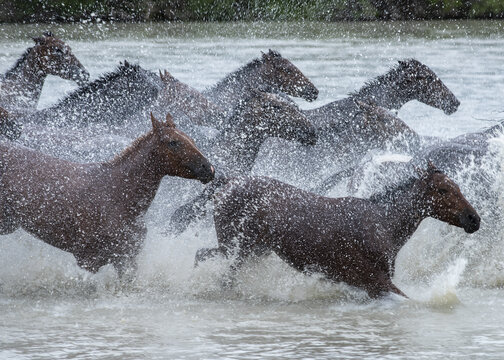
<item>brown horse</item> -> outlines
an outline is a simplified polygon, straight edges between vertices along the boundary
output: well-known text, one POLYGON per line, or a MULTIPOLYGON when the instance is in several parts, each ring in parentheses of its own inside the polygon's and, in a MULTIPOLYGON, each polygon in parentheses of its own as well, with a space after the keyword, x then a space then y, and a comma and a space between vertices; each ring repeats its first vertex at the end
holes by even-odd
POLYGON ((41 37, 34 38, 35 46, 28 49, 25 52, 12 68, 6 72, 0 80, 0 105, 5 107, 9 110, 33 111, 36 109, 45 79, 47 75, 53 75, 58 76, 64 79, 76 81, 80 86, 89 80, 89 73, 71 51, 70 47, 61 40, 55 37, 49 32, 47 32, 41 37))
POLYGON ((127 266, 134 266, 134 257, 138 254, 146 234, 146 228, 142 219, 154 198, 162 178, 167 175, 199 180, 205 184, 214 178, 214 169, 190 139, 177 128, 168 114, 166 123, 159 122, 151 115, 153 129, 138 139, 128 148, 112 160, 104 163, 75 163, 54 158, 35 151, 8 143, 0 143, 0 207, 0 234, 9 234, 20 227, 49 244, 73 254, 82 268, 95 272, 103 265, 111 262, 122 276, 127 266))
POLYGON ((200 218, 205 214, 204 208, 214 193, 222 184, 222 178, 249 174, 253 167, 261 147, 268 137, 276 137, 297 142, 305 146, 311 146, 316 144, 317 138, 314 127, 309 123, 304 115, 291 102, 285 101, 280 95, 254 90, 241 102, 237 105, 232 116, 228 119, 226 124, 208 151, 212 163, 216 164, 219 179, 209 184, 203 192, 188 203, 177 209, 172 216, 170 226, 172 231, 183 232, 193 220, 200 218))
POLYGON ((160 93, 156 106, 160 111, 172 113, 177 119, 187 117, 190 123, 197 125, 206 125, 208 122, 213 123, 221 123, 224 121, 223 110, 205 97, 197 90, 177 79, 165 70, 164 73, 160 71, 160 77, 164 85, 163 89, 160 93))
POLYGON ((477 231, 480 223, 479 215, 462 195, 457 185, 445 175, 430 165, 428 169, 402 185, 370 199, 348 198, 325 198, 270 178, 239 178, 229 182, 221 193, 217 194, 214 217, 219 247, 212 249, 200 249, 195 257, 197 262, 218 254, 229 256, 235 255, 232 271, 236 271, 247 257, 275 252, 279 257, 300 271, 307 272, 313 271, 320 272, 333 281, 342 281, 365 290, 372 297, 379 297, 390 291, 405 296, 392 282, 395 259, 399 250, 412 235, 422 220, 429 216, 462 228, 469 233, 477 231))
MULTIPOLYGON (((318 90, 308 78, 293 64, 287 59, 281 56, 277 51, 269 50, 268 53, 262 53, 261 59, 255 59, 239 69, 229 74, 225 78, 209 89, 203 92, 207 98, 227 112, 231 112, 237 102, 245 98, 250 91, 256 89, 260 89, 264 91, 276 93, 281 92, 291 96, 300 97, 308 101, 312 101, 316 99, 318 95, 318 90)), ((206 125, 212 126, 220 128, 220 124, 216 122, 208 122, 206 125)))

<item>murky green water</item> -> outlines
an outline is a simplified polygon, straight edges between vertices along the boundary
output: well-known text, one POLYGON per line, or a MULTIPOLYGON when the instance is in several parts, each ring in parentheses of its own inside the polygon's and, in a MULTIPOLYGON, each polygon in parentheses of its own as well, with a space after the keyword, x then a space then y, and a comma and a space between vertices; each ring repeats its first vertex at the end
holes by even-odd
MULTIPOLYGON (((361 358, 416 359, 474 358, 501 359, 504 352, 503 310, 504 254, 503 224, 483 222, 481 231, 472 236, 431 219, 424 222, 398 258, 395 282, 411 299, 389 298, 371 302, 360 292, 341 284, 331 284, 317 277, 299 274, 275 257, 247 265, 240 274, 236 290, 223 292, 218 282, 227 264, 215 260, 193 270, 193 258, 197 249, 217 242, 210 223, 202 223, 179 237, 163 234, 168 215, 199 186, 187 186, 181 179, 166 179, 148 217, 149 235, 139 259, 138 282, 133 286, 122 286, 110 267, 93 276, 78 268, 72 256, 47 246, 21 230, 0 240, 0 359, 138 359, 196 359, 361 358)), ((458 111, 452 116, 412 101, 401 109, 398 115, 421 134, 448 137, 483 128, 504 117, 502 97, 504 93, 504 22, 450 22, 408 23, 248 23, 226 24, 87 24, 58 26, 38 25, 0 25, 0 72, 7 70, 30 44, 30 38, 49 28, 67 41, 94 78, 112 69, 124 58, 151 70, 164 69, 198 89, 203 89, 271 47, 293 61, 320 89, 320 98, 314 103, 297 102, 303 108, 320 106, 362 86, 364 82, 388 70, 399 59, 414 57, 431 67, 462 102, 458 111)), ((44 87, 40 108, 53 103, 74 87, 73 83, 50 77, 44 87)), ((261 158, 255 173, 275 173, 266 160, 261 158)))

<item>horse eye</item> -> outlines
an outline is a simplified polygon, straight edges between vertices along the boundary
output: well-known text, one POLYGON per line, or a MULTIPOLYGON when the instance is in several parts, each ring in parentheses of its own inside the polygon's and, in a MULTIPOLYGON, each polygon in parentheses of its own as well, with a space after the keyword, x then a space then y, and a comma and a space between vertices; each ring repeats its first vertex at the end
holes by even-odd
POLYGON ((443 188, 439 188, 441 189, 438 189, 438 193, 442 195, 447 194, 448 192, 448 190, 443 188))
POLYGON ((61 55, 63 54, 63 50, 59 48, 54 48, 53 50, 56 54, 61 55))
POLYGON ((178 141, 174 140, 170 141, 169 140, 168 145, 169 147, 174 148, 178 147, 179 143, 178 141))

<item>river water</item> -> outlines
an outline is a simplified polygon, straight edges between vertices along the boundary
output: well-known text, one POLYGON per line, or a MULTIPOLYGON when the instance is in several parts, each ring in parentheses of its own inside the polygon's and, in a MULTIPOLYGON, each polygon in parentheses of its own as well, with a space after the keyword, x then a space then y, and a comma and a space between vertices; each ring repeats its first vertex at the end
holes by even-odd
MULTIPOLYGON (((192 268, 196 249, 217 243, 210 221, 203 222, 178 237, 165 233, 167 218, 176 207, 202 187, 180 179, 166 178, 147 217, 149 236, 139 259, 138 280, 133 284, 120 284, 113 269, 107 266, 94 275, 80 269, 72 256, 49 246, 22 231, 2 237, 0 244, 0 359, 139 359, 279 359, 385 358, 389 359, 502 358, 504 351, 504 236, 504 223, 486 216, 488 199, 471 198, 471 185, 459 177, 461 187, 483 217, 481 230, 474 235, 427 218, 398 256, 394 281, 411 299, 392 296, 371 302, 362 292, 341 284, 332 284, 315 275, 306 277, 273 256, 244 266, 233 290, 220 290, 220 279, 228 264, 212 259, 196 269, 192 268)), ((414 101, 401 108, 398 115, 420 134, 447 138, 486 127, 504 118, 502 97, 504 93, 504 22, 448 22, 398 23, 332 23, 142 24, 0 25, 0 72, 6 71, 30 44, 30 38, 48 29, 67 41, 94 78, 113 69, 122 60, 137 62, 149 70, 165 69, 199 90, 211 85, 231 71, 272 47, 296 64, 320 89, 319 99, 311 104, 295 100, 303 108, 318 107, 361 87, 366 81, 385 72, 400 59, 413 57, 430 66, 461 101, 460 109, 451 116, 414 101)), ((49 76, 38 107, 49 106, 75 87, 74 83, 49 76)), ((501 162, 504 137, 493 140, 496 150, 491 161, 501 162)), ((263 158, 253 172, 260 174, 275 173, 263 158)), ((502 188, 504 177, 496 174, 495 187, 502 188)), ((331 193, 336 196, 345 196, 345 187, 331 193)), ((296 174, 282 174, 285 179, 296 174)))

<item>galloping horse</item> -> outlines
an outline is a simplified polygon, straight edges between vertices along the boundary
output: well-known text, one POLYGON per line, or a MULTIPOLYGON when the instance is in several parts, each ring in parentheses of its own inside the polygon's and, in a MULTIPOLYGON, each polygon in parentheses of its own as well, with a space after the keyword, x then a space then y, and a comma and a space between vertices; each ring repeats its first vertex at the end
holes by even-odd
POLYGON ((79 266, 94 273, 102 266, 111 262, 121 275, 133 262, 141 247, 146 234, 143 217, 152 202, 163 177, 167 175, 199 180, 205 184, 214 178, 214 169, 190 139, 176 127, 168 114, 166 123, 159 122, 151 114, 152 130, 139 138, 129 147, 111 161, 100 163, 75 163, 54 158, 24 147, 19 147, 7 142, 0 143, 0 234, 9 234, 20 227, 49 244, 73 254, 79 266))
POLYGON ((214 217, 218 241, 218 248, 198 250, 195 263, 220 254, 230 258, 234 256, 230 281, 245 259, 252 255, 258 256, 274 252, 283 260, 298 270, 305 272, 320 272, 333 281, 342 281, 365 290, 373 298, 381 296, 388 292, 404 295, 391 281, 394 270, 394 262, 400 249, 413 234, 422 220, 429 216, 462 228, 469 233, 477 232, 480 222, 479 215, 462 195, 457 185, 433 166, 429 168, 401 185, 373 197, 369 200, 349 197, 343 198, 325 198, 270 178, 240 178, 230 181, 216 197, 214 217))
POLYGON ((124 61, 115 71, 105 74, 98 79, 74 91, 54 105, 24 117, 21 121, 42 125, 79 127, 95 123, 103 123, 113 125, 122 124, 126 121, 154 109, 165 112, 169 110, 179 116, 189 116, 194 123, 201 123, 204 116, 218 116, 220 109, 211 103, 202 95, 198 91, 179 81, 167 72, 157 74, 144 69, 140 66, 124 61))
POLYGON ((317 140, 314 128, 297 108, 278 95, 255 90, 234 109, 234 114, 228 119, 224 128, 214 141, 213 145, 207 152, 209 157, 218 170, 218 181, 213 182, 198 196, 188 203, 177 209, 171 219, 171 225, 174 230, 181 232, 186 229, 190 222, 204 214, 203 208, 217 189, 222 185, 222 180, 232 176, 245 175, 250 173, 262 145, 268 137, 277 137, 298 142, 304 145, 315 145, 317 140))
MULTIPOLYGON (((262 53, 261 59, 255 59, 239 69, 229 74, 225 78, 209 89, 203 92, 206 97, 227 112, 231 112, 237 102, 243 100, 252 89, 259 89, 273 93, 282 92, 288 95, 302 98, 308 101, 312 101, 316 99, 318 95, 318 90, 304 74, 294 65, 288 60, 280 55, 277 51, 269 50, 268 53, 262 53)), ((217 122, 208 122, 207 125, 219 128, 221 124, 217 122)))
POLYGON ((42 37, 34 38, 35 46, 28 48, 15 65, 0 78, 0 106, 4 107, 8 110, 15 110, 24 112, 33 111, 36 109, 45 79, 47 75, 55 75, 68 80, 74 80, 80 85, 85 84, 89 79, 89 73, 74 55, 71 51, 70 47, 61 40, 55 37, 49 32, 45 32, 42 37))
POLYGON ((345 130, 349 127, 355 127, 359 125, 354 116, 358 109, 355 100, 374 104, 390 110, 399 109, 406 103, 412 100, 417 100, 428 105, 442 110, 447 114, 451 114, 456 111, 460 103, 455 96, 429 67, 414 59, 399 61, 399 65, 386 73, 370 81, 358 91, 350 94, 348 98, 334 101, 319 108, 302 111, 317 128, 320 135, 325 132, 333 133, 345 130))

